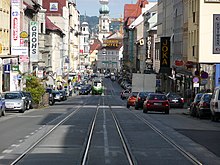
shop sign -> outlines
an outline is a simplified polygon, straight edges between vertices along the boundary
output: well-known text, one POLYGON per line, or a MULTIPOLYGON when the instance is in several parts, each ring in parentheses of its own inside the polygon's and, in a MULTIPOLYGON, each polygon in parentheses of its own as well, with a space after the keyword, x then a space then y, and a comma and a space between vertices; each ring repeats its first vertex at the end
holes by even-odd
POLYGON ((19 65, 15 65, 13 66, 12 67, 12 71, 19 71, 19 65))
POLYGON ((0 54, 1 54, 3 49, 2 48, 2 44, 0 42, 0 54))
POLYGON ((214 14, 213 17, 213 54, 220 54, 220 14, 214 14))
POLYGON ((16 55, 28 55, 28 47, 22 47, 18 46, 20 47, 12 47, 11 50, 11 54, 16 55))
MULTIPOLYGON (((20 10, 18 6, 12 6, 11 17, 11 43, 12 47, 15 47, 20 46, 20 10)), ((15 55, 17 54, 13 54, 13 53, 12 51, 12 55, 15 55)))
POLYGON ((20 34, 20 37, 23 38, 28 38, 28 33, 26 31, 22 31, 20 34))
POLYGON ((30 21, 30 61, 33 62, 38 62, 38 22, 34 21, 30 21))
POLYGON ((163 68, 170 68, 170 37, 161 37, 161 41, 160 56, 160 67, 163 68))
POLYGON ((220 0, 205 0, 205 3, 220 3, 220 0))
POLYGON ((184 65, 184 61, 182 60, 175 60, 174 62, 175 66, 180 67, 184 65))
POLYGON ((10 64, 6 64, 8 65, 4 65, 4 72, 5 74, 9 74, 11 69, 10 68, 10 64))
POLYGON ((58 11, 58 3, 51 2, 50 5, 50 11, 58 11))
POLYGON ((19 57, 19 61, 22 62, 29 62, 29 58, 28 55, 20 55, 19 57))

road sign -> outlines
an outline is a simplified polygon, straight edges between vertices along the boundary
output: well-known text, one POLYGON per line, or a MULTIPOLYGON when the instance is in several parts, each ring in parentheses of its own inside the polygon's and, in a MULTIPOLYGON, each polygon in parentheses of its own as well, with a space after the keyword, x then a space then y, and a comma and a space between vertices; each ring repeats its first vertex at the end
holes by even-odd
POLYGON ((199 77, 194 77, 193 80, 194 83, 198 83, 199 81, 199 77))

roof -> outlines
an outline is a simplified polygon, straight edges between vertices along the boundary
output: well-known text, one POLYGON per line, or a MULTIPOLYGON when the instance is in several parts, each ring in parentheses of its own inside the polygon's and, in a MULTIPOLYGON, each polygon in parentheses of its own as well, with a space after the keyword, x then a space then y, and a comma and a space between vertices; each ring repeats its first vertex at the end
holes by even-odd
POLYGON ((91 45, 90 46, 90 53, 91 53, 95 50, 99 50, 101 46, 102 45, 100 40, 98 39, 94 39, 94 43, 91 45))
POLYGON ((54 31, 60 31, 62 34, 62 30, 51 22, 51 21, 46 15, 46 29, 48 29, 54 31))
POLYGON ((126 25, 129 26, 142 12, 142 8, 144 8, 147 3, 148 5, 148 1, 146 0, 138 0, 136 4, 125 4, 124 9, 124 22, 126 22, 126 25))

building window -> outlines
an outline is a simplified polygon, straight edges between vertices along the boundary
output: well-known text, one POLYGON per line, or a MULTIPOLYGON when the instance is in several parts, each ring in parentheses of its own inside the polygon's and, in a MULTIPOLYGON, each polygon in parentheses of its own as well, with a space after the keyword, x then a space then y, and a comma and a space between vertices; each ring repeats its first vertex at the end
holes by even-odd
POLYGON ((197 22, 196 21, 196 12, 193 12, 193 23, 197 22))
POLYGON ((106 20, 103 20, 103 24, 105 21, 106 20))
POLYGON ((105 29, 105 26, 103 26, 103 29, 105 29))
POLYGON ((192 55, 194 58, 195 54, 195 46, 192 46, 192 55))
POLYGON ((40 26, 40 32, 43 33, 43 23, 41 23, 40 26))

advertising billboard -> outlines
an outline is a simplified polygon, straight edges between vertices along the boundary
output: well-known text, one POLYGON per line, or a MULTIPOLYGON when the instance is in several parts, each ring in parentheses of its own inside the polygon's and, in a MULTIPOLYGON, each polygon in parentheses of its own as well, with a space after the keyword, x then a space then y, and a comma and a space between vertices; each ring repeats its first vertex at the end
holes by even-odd
POLYGON ((170 37, 161 37, 160 53, 160 67, 163 68, 170 68, 170 37))
POLYGON ((220 14, 214 14, 213 17, 213 54, 220 54, 220 14))
POLYGON ((20 10, 18 6, 12 6, 11 11, 12 9, 11 16, 11 37, 12 35, 11 40, 11 46, 14 47, 20 47, 20 10))
POLYGON ((38 40, 38 22, 34 21, 30 21, 30 62, 38 62, 38 47, 39 49, 38 40))

